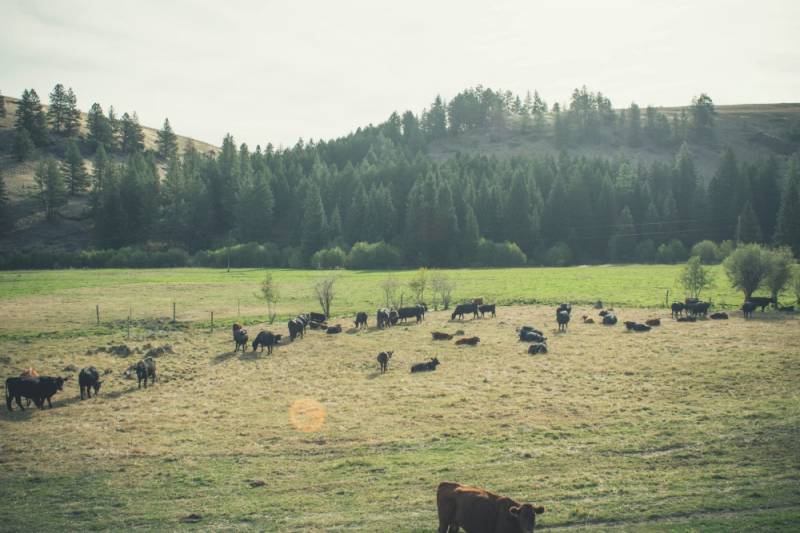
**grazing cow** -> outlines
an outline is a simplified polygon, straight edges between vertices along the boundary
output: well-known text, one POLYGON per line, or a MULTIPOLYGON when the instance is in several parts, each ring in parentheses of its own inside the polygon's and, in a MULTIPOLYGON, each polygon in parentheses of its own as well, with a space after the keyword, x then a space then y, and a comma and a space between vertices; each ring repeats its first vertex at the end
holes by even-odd
POLYGON ((491 313, 492 318, 496 317, 496 304, 483 304, 478 307, 482 319, 486 313, 491 313))
POLYGON ((447 333, 437 332, 432 332, 433 341, 434 340, 451 340, 453 337, 453 335, 447 333))
POLYGON ((237 330, 234 330, 233 337, 235 344, 235 352, 241 347, 243 352, 247 351, 246 350, 246 346, 248 339, 248 335, 246 330, 241 328, 237 330))
POLYGON ((681 316, 686 309, 686 305, 682 303, 678 302, 673 302, 671 305, 672 318, 676 318, 681 316))
POLYGON ((338 325, 328 327, 326 330, 326 334, 337 334, 342 332, 342 329, 341 325, 337 324, 338 325))
POLYGON ((756 303, 749 301, 745 301, 740 309, 744 312, 743 313, 744 318, 752 317, 753 313, 758 306, 756 303))
POLYGON ((327 318, 326 315, 325 315, 321 313, 311 312, 307 315, 310 321, 315 321, 319 323, 325 322, 327 318))
POLYGON ((605 325, 613 325, 617 324, 618 320, 616 316, 616 315, 610 313, 606 315, 603 318, 602 324, 605 325))
POLYGON ((290 337, 290 341, 294 341, 297 336, 302 338, 304 335, 304 326, 302 320, 298 317, 287 322, 290 337))
POLYGON ((380 370, 381 374, 382 374, 388 371, 388 363, 391 358, 393 354, 393 351, 385 351, 378 354, 377 358, 378 364, 379 362, 380 370))
POLYGON ((528 353, 532 355, 543 353, 548 353, 547 344, 543 342, 539 343, 531 344, 528 349, 528 353))
POLYGON ((137 362, 135 367, 138 381, 138 387, 140 389, 143 381, 145 389, 148 387, 148 378, 150 378, 152 384, 156 382, 156 361, 151 357, 147 357, 137 362))
POLYGON ((478 306, 474 303, 470 303, 466 304, 461 304, 457 305, 451 316, 451 320, 455 320, 456 316, 458 316, 460 320, 463 320, 465 314, 472 313, 474 318, 478 318, 478 306))
POLYGON ((368 317, 367 313, 363 312, 358 312, 356 316, 355 323, 355 327, 358 328, 362 328, 366 329, 367 327, 367 323, 368 317))
POLYGON ((273 347, 279 345, 282 335, 280 334, 276 334, 266 331, 260 331, 255 339, 252 343, 252 348, 254 352, 260 347, 262 353, 265 346, 267 349, 267 355, 272 355, 273 347))
POLYGON ((93 388, 96 396, 98 394, 102 383, 98 370, 94 366, 90 367, 84 368, 79 372, 79 384, 81 400, 84 400, 84 391, 87 394, 89 399, 91 399, 91 391, 93 388))
POLYGON ((723 312, 718 312, 711 314, 710 317, 713 320, 726 320, 729 318, 727 313, 723 312))
POLYGON ((392 308, 389 312, 389 321, 392 326, 396 325, 398 323, 399 317, 397 310, 393 309, 392 308))
POLYGON ((414 306, 412 307, 401 307, 398 311, 398 318, 404 322, 406 322, 408 318, 412 317, 416 317, 416 322, 420 322, 423 318, 424 314, 424 310, 419 306, 414 306))
POLYGON ((437 507, 439 522, 438 533, 456 533, 462 528, 469 533, 533 533, 537 514, 542 514, 546 510, 541 506, 534 506, 528 503, 521 504, 510 498, 500 496, 479 488, 448 482, 441 482, 437 490, 437 507))
POLYGON ((21 398, 24 397, 33 401, 39 409, 43 409, 45 399, 52 409, 51 399, 58 391, 63 390, 63 385, 69 378, 44 376, 37 377, 14 377, 6 379, 6 402, 8 410, 12 412, 12 399, 16 401, 21 410, 25 410, 21 402, 21 398))
POLYGON ((711 304, 710 302, 702 302, 698 301, 690 304, 686 304, 686 310, 693 316, 706 316, 709 308, 711 304))
POLYGON ((562 309, 557 312, 557 316, 556 316, 558 324, 558 328, 560 332, 567 332, 567 326, 570 320, 570 314, 566 309, 562 309))
POLYGON ((652 327, 656 326, 660 326, 662 324, 661 323, 660 319, 656 318, 652 319, 650 319, 646 320, 645 324, 652 327))
POLYGON ((771 304, 777 307, 777 299, 769 297, 758 297, 752 296, 747 300, 750 302, 761 308, 761 312, 765 312, 765 308, 771 304))
POLYGON ((480 342, 480 338, 478 337, 465 337, 455 341, 456 346, 457 345, 466 345, 475 346, 480 342))
POLYGON ((684 316, 677 318, 677 322, 696 322, 697 320, 698 319, 694 316, 684 316))
POLYGON ((432 357, 429 362, 413 364, 411 367, 411 373, 414 373, 428 371, 434 371, 440 363, 437 357, 432 357))

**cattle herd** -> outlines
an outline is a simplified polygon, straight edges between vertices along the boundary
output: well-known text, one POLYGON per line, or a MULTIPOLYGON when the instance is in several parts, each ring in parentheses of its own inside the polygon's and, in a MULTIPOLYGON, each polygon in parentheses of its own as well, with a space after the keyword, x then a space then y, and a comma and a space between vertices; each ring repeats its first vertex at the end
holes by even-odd
MULTIPOLYGON (((458 532, 460 527, 471 533, 529 533, 534 530, 536 515, 544 513, 544 508, 497 495, 479 488, 443 481, 437 488, 437 505, 440 533, 458 532)), ((11 412, 13 400, 24 411, 22 397, 42 410, 45 402, 52 408, 51 399, 72 377, 41 376, 30 367, 20 375, 8 378, 5 383, 7 408, 11 412)), ((701 318, 720 320, 728 319, 728 314, 720 311, 709 314, 712 303, 688 297, 684 302, 672 302, 670 316, 678 322, 694 322, 701 318)), ((325 315, 312 312, 299 315, 287 322, 290 343, 303 338, 307 329, 323 330, 328 334, 342 333, 341 325, 328 326, 325 315)), ((376 325, 378 329, 390 328, 411 318, 418 323, 423 321, 428 308, 423 302, 414 306, 378 309, 376 313, 376 325)), ((529 343, 527 353, 533 355, 548 354, 547 338, 542 330, 526 325, 516 329, 519 341, 529 343)), ((451 322, 471 314, 473 319, 486 316, 496 317, 496 304, 483 304, 481 298, 456 305, 451 315, 451 322)), ((81 399, 98 395, 102 384, 98 370, 92 366, 80 370, 78 377, 81 399)), ((139 387, 155 383, 157 377, 155 360, 151 357, 145 357, 130 368, 136 372, 139 387)), ((283 335, 261 330, 252 342, 252 351, 267 348, 268 355, 273 353, 273 348, 281 344, 283 335)), ((762 312, 771 304, 778 307, 774 298, 752 297, 743 303, 741 310, 748 319, 759 306, 762 312)), ((571 319, 572 304, 563 302, 554 310, 559 333, 566 333, 571 319)), ((249 338, 247 331, 237 323, 231 327, 235 351, 246 351, 249 338)), ((661 324, 660 318, 651 318, 642 323, 623 321, 629 332, 647 332, 661 324)), ((594 306, 599 309, 600 324, 611 327, 619 321, 613 308, 603 309, 600 301, 594 306)), ((427 361, 415 363, 410 366, 411 373, 435 371, 440 362, 436 356, 427 361)), ((382 351, 377 356, 380 374, 386 374, 394 351, 382 351)), ((464 332, 448 333, 435 331, 431 333, 434 341, 450 341, 464 332)), ((354 324, 356 329, 367 329, 369 315, 363 311, 356 314, 354 324)), ((481 338, 463 336, 455 341, 456 345, 477 346, 481 338)), ((595 324, 594 318, 583 315, 583 324, 595 324)), ((794 312, 794 307, 780 307, 779 311, 794 312)))

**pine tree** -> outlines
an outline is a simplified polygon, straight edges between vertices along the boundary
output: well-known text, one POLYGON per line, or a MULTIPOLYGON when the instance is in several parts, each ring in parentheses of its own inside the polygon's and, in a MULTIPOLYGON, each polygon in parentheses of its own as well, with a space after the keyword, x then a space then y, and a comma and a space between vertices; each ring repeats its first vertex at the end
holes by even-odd
POLYGON ((121 144, 121 149, 123 153, 130 154, 144 150, 144 137, 143 132, 138 120, 136 113, 130 116, 127 112, 123 114, 121 121, 121 131, 122 135, 121 144))
POLYGON ((641 112, 639 106, 635 103, 631 103, 628 115, 627 141, 630 146, 636 147, 641 146, 642 142, 641 112))
MULTIPOLYGON (((698 187, 698 179, 691 153, 687 144, 683 142, 675 158, 673 169, 673 193, 677 208, 677 217, 684 221, 695 218, 694 214, 697 212, 695 204, 695 199, 698 187)), ((681 228, 688 228, 690 224, 686 223, 681 228)))
POLYGON ((460 234, 460 242, 459 249, 462 260, 469 262, 477 259, 477 251, 480 238, 480 229, 474 211, 469 204, 465 208, 464 221, 458 226, 463 228, 460 234))
POLYGON ((731 238, 739 211, 736 205, 736 184, 739 180, 739 170, 734 153, 729 147, 724 152, 718 168, 708 187, 708 199, 710 210, 712 230, 712 240, 721 241, 731 238))
POLYGON ((27 129, 22 129, 18 130, 14 133, 13 142, 13 151, 18 161, 22 162, 30 158, 35 148, 34 144, 27 129))
POLYGON ((629 208, 625 206, 618 216, 615 235, 609 240, 609 256, 611 261, 618 262, 628 261, 632 259, 636 241, 634 221, 629 208))
POLYGON ((692 128, 697 139, 702 140, 712 140, 714 136, 713 127, 714 129, 714 118, 716 114, 715 108, 711 97, 704 93, 697 97, 693 98, 691 110, 692 114, 692 128))
POLYGON ((47 124, 45 114, 38 96, 35 90, 23 90, 22 97, 16 110, 15 129, 19 135, 24 128, 27 132, 35 146, 44 146, 48 141, 47 124))
POLYGON ((63 173, 66 177, 68 185, 69 193, 74 196, 85 189, 87 180, 87 173, 85 168, 84 161, 77 144, 74 140, 69 140, 67 147, 63 169, 63 173))
POLYGON ((446 136, 447 132, 447 114, 446 107, 441 97, 437 95, 430 109, 424 117, 425 130, 431 138, 436 139, 446 136))
POLYGON ((342 224, 342 219, 338 204, 334 209, 328 223, 328 233, 327 240, 332 243, 340 243, 343 241, 342 224))
POLYGON ((76 136, 80 133, 81 117, 81 113, 77 106, 77 100, 72 88, 69 88, 66 97, 66 112, 64 122, 64 132, 67 136, 72 137, 76 136))
MULTIPOLYGON (((542 135, 545 131, 547 123, 546 119, 547 107, 546 103, 539 95, 538 91, 534 91, 533 99, 530 107, 530 111, 533 118, 533 124, 534 130, 538 135, 542 135)), ((558 111, 557 104, 554 107, 554 111, 558 111)))
POLYGON ((752 195, 753 204, 765 239, 774 236, 777 218, 781 202, 780 175, 778 161, 773 155, 759 164, 753 189, 757 194, 752 195))
POLYGON ((790 159, 787 169, 784 188, 778 213, 774 239, 776 244, 790 246, 795 256, 800 257, 800 158, 796 155, 790 159))
POLYGON ((274 204, 274 198, 266 176, 262 174, 253 175, 252 180, 248 180, 246 187, 242 189, 237 207, 236 214, 238 221, 238 233, 243 242, 257 242, 264 243, 270 240, 272 227, 274 204))
POLYGON ((368 201, 366 191, 363 183, 359 182, 355 189, 349 209, 347 210, 346 231, 346 241, 350 244, 367 239, 365 223, 366 216, 367 202, 368 201))
POLYGON ((55 159, 51 157, 39 164, 34 177, 36 183, 39 190, 38 196, 46 215, 47 220, 54 220, 58 208, 66 202, 66 191, 63 179, 57 163, 55 159))
POLYGON ((14 222, 11 211, 11 207, 8 195, 6 190, 4 178, 1 169, 0 172, 0 236, 4 236, 13 228, 14 222))
POLYGON ((303 214, 301 225, 301 247, 304 261, 307 262, 313 253, 323 248, 327 231, 327 220, 319 189, 315 183, 310 182, 306 190, 306 200, 304 205, 303 214))
POLYGON ((531 254, 535 243, 538 239, 538 221, 535 216, 528 181, 522 170, 518 169, 512 177, 508 201, 505 211, 506 219, 505 219, 507 231, 506 235, 509 240, 516 243, 526 254, 531 254))
POLYGON ((67 92, 62 84, 58 83, 50 94, 50 104, 47 112, 47 116, 52 132, 56 134, 62 134, 65 130, 68 112, 67 92))
POLYGON ((5 118, 7 115, 7 111, 5 105, 5 98, 0 90, 0 118, 5 118))
POLYGON ((93 103, 87 115, 87 119, 88 135, 87 140, 94 150, 98 150, 102 146, 106 152, 114 149, 114 135, 110 121, 105 115, 99 103, 93 103))
POLYGON ((178 149, 177 142, 177 138, 170 125, 168 117, 164 123, 163 128, 158 133, 157 145, 159 157, 168 161, 177 156, 178 149))
POLYGON ((762 242, 762 234, 757 217, 750 202, 748 201, 737 219, 736 238, 739 243, 743 244, 754 243, 758 243, 762 242))
POLYGON ((102 144, 100 144, 95 154, 94 165, 92 176, 92 187, 94 191, 102 190, 106 176, 109 171, 110 162, 105 149, 102 144))

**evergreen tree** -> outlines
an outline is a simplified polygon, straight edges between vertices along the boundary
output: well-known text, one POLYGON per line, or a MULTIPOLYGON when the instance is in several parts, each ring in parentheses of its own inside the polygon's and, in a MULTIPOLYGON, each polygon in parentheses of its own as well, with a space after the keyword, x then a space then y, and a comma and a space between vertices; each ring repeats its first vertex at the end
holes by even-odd
MULTIPOLYGON (((547 103, 539 97, 538 91, 534 91, 534 96, 530 108, 531 113, 533 120, 534 131, 539 135, 543 134, 546 128, 547 123, 546 119, 547 109, 547 103)), ((554 111, 558 109, 556 104, 554 111)))
POLYGON ((611 261, 618 262, 630 261, 633 257, 636 241, 634 221, 629 208, 625 206, 617 219, 616 232, 609 242, 609 256, 611 261))
POLYGON ((93 103, 87 115, 87 119, 88 135, 87 139, 92 149, 97 150, 102 146, 106 152, 114 149, 114 135, 110 121, 105 115, 99 103, 93 103))
POLYGON ((123 153, 128 154, 144 150, 144 137, 143 132, 138 120, 136 113, 131 117, 127 112, 123 114, 121 121, 121 131, 122 135, 121 142, 121 149, 123 153))
POLYGON ((368 239, 365 230, 365 226, 367 203, 367 195, 363 183, 359 182, 353 195, 350 207, 347 211, 346 230, 346 240, 350 244, 368 239))
POLYGON ((87 173, 85 168, 84 161, 77 144, 74 140, 69 140, 67 147, 63 169, 63 173, 66 177, 68 185, 69 193, 73 196, 85 189, 87 180, 87 173))
POLYGON ((57 163, 55 159, 51 157, 39 163, 34 178, 39 190, 38 196, 46 215, 47 220, 54 220, 58 208, 66 203, 66 190, 63 179, 57 163))
POLYGON ((113 106, 109 106, 108 114, 107 118, 109 126, 111 130, 111 140, 112 138, 111 150, 115 151, 119 149, 121 143, 122 131, 122 122, 117 117, 113 106))
POLYGON ((635 103, 631 103, 628 114, 627 141, 630 146, 637 147, 641 145, 642 141, 641 112, 639 106, 635 103))
POLYGON ((47 113, 47 117, 49 121, 52 132, 56 134, 62 134, 65 130, 68 112, 67 92, 61 83, 55 85, 54 89, 50 94, 50 103, 47 113))
POLYGON ((739 212, 736 205, 736 184, 739 180, 739 171, 735 156, 729 146, 724 152, 717 171, 709 184, 708 193, 708 199, 710 210, 712 228, 711 233, 712 240, 719 241, 725 240, 731 237, 739 212))
POLYGON ((338 205, 334 209, 328 223, 328 232, 327 241, 334 243, 341 243, 343 235, 342 230, 343 226, 341 214, 338 205))
POLYGON ((439 95, 437 95, 430 109, 424 117, 423 123, 424 121, 425 130, 432 139, 436 139, 444 137, 447 133, 447 111, 443 101, 439 95))
POLYGON ((790 159, 787 169, 784 188, 778 213, 774 240, 776 244, 790 246, 796 257, 800 257, 800 158, 796 155, 790 159))
POLYGON ((683 142, 675 158, 673 169, 673 194, 676 204, 678 218, 684 221, 694 218, 696 212, 694 201, 697 193, 698 183, 698 179, 691 153, 687 144, 683 142))
POLYGON ((64 133, 70 137, 76 136, 79 134, 81 122, 81 113, 77 106, 77 99, 72 88, 69 88, 66 96, 66 112, 64 122, 64 133))
POLYGON ((266 176, 259 174, 254 176, 242 190, 240 196, 236 212, 238 220, 238 232, 242 242, 257 242, 264 243, 270 241, 274 206, 274 198, 266 176))
POLYGON ((752 195, 753 206, 756 212, 765 239, 774 236, 777 218, 781 202, 780 173, 777 158, 771 156, 759 164, 753 190, 758 193, 752 195))
POLYGON ((569 124, 562 116, 559 105, 555 104, 553 108, 553 115, 554 141, 557 148, 562 149, 566 148, 570 142, 570 135, 569 124))
POLYGON ((755 213, 749 200, 745 205, 742 211, 737 218, 736 238, 738 242, 743 244, 752 243, 760 243, 762 240, 762 233, 755 213))
POLYGON ((0 118, 5 118, 7 114, 7 111, 5 105, 5 98, 0 90, 0 118))
POLYGON ((711 140, 714 136, 713 132, 714 124, 714 120, 716 113, 712 98, 703 92, 699 97, 693 98, 691 110, 692 114, 692 125, 693 131, 697 139, 702 140, 711 140))
POLYGON ((532 204, 528 181, 521 170, 517 170, 512 177, 511 186, 507 205, 505 210, 506 218, 507 237, 511 242, 515 242, 526 254, 531 255, 538 238, 538 217, 532 204))
POLYGON ((480 230, 477 218, 471 206, 465 206, 464 219, 460 226, 463 228, 460 233, 460 241, 459 250, 461 254, 461 258, 466 261, 473 261, 477 259, 477 251, 480 238, 480 230))
POLYGON ((176 157, 178 152, 177 138, 170 125, 169 120, 167 117, 162 128, 158 133, 157 144, 158 154, 160 158, 168 161, 176 157))
POLYGON ((99 191, 97 205, 93 212, 94 220, 95 238, 99 248, 118 248, 126 243, 127 222, 121 196, 119 178, 116 171, 112 170, 105 175, 102 189, 99 191))
POLYGON ((313 253, 323 248, 327 232, 327 219, 319 189, 314 182, 310 182, 306 189, 306 200, 304 204, 301 226, 301 246, 304 262, 308 262, 313 253))
POLYGON ((45 114, 38 96, 35 90, 30 90, 24 90, 16 112, 15 127, 16 133, 21 134, 22 129, 26 130, 35 146, 42 146, 48 143, 48 135, 45 114))
POLYGON ((6 190, 4 178, 1 169, 0 172, 0 236, 4 236, 13 228, 14 222, 11 211, 11 207, 8 195, 6 190))
POLYGON ((105 149, 102 144, 100 144, 95 154, 92 177, 92 189, 98 191, 103 188, 104 181, 109 169, 110 162, 105 149))
POLYGON ((15 131, 13 139, 13 151, 18 161, 22 162, 30 158, 35 148, 34 144, 27 129, 23 129, 15 131))

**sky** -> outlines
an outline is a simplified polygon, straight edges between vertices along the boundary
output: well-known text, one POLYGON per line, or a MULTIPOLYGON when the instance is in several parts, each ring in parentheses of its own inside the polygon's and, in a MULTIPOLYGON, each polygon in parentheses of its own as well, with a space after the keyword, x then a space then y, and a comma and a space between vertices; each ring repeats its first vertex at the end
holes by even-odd
POLYGON ((83 111, 96 101, 121 113, 137 111, 141 124, 159 128, 166 116, 177 133, 219 145, 226 132, 249 145, 291 146, 299 139, 328 139, 345 135, 361 126, 383 122, 394 110, 421 112, 440 93, 446 101, 465 88, 481 85, 522 94, 535 88, 548 103, 567 101, 573 89, 584 85, 609 97, 615 107, 688 104, 694 95, 707 92, 717 104, 800 102, 800 1, 794 0, 557 0, 329 1, 81 0, 0 0, 4 28, 0 33, 0 92, 17 98, 25 88, 35 88, 44 102, 56 82, 73 88, 83 111))

